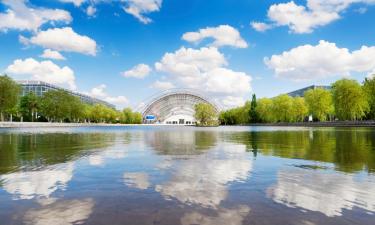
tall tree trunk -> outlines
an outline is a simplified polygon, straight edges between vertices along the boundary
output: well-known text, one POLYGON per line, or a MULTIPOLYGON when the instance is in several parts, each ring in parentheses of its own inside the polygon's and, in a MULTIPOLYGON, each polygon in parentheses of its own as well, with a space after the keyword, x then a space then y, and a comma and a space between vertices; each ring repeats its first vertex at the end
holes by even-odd
POLYGON ((3 112, 0 112, 0 117, 2 123, 4 120, 4 116, 3 112))
POLYGON ((14 115, 10 114, 10 122, 13 122, 13 116, 14 115))

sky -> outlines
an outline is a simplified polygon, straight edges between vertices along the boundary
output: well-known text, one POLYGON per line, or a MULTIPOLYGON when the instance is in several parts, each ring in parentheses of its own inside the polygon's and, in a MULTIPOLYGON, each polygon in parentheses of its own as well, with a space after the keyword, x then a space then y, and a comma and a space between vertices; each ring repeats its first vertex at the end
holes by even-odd
POLYGON ((90 95, 114 104, 120 109, 124 107, 138 108, 159 92, 173 88, 189 88, 205 94, 225 108, 241 105, 254 93, 259 97, 272 97, 314 84, 327 85, 343 77, 361 81, 375 73, 375 0, 297 0, 293 1, 253 0, 51 0, 0 0, 0 73, 7 74, 17 80, 28 79, 44 81, 90 95))

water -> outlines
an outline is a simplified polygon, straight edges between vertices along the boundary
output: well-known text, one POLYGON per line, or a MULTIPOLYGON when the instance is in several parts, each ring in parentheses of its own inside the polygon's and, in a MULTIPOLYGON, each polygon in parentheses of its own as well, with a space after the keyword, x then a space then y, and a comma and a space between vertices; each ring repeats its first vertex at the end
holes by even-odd
POLYGON ((127 224, 131 225, 156 224, 200 224, 204 225, 279 224, 313 225, 318 224, 375 224, 375 129, 363 128, 306 128, 240 127, 203 128, 183 127, 140 127, 9 129, 0 129, 0 224, 34 224, 41 225, 64 224, 127 224))

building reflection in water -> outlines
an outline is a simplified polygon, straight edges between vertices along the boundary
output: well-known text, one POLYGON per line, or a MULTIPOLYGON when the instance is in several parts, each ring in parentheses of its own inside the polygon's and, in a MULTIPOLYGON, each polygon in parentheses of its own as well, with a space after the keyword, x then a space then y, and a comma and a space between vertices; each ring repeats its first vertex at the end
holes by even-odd
POLYGON ((329 171, 314 170, 308 169, 294 169, 292 170, 282 170, 277 173, 277 183, 269 190, 270 196, 275 202, 283 204, 289 207, 297 207, 312 211, 320 212, 330 217, 337 216, 341 216, 344 210, 351 210, 356 207, 365 210, 369 213, 375 213, 375 177, 362 177, 348 174, 338 173, 333 173, 329 171))

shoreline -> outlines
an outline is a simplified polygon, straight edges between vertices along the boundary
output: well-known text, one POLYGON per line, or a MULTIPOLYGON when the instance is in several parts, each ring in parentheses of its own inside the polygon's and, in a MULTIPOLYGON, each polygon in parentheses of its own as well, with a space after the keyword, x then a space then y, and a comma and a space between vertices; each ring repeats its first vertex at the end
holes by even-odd
MULTIPOLYGON (((0 128, 36 128, 47 127, 45 128, 54 127, 115 127, 138 126, 185 126, 183 125, 156 124, 118 124, 96 123, 63 123, 41 122, 0 122, 0 128)), ((223 127, 238 126, 264 126, 268 127, 272 126, 277 127, 334 127, 375 127, 375 121, 336 121, 334 122, 309 122, 287 123, 260 123, 237 125, 223 125, 223 127)))

